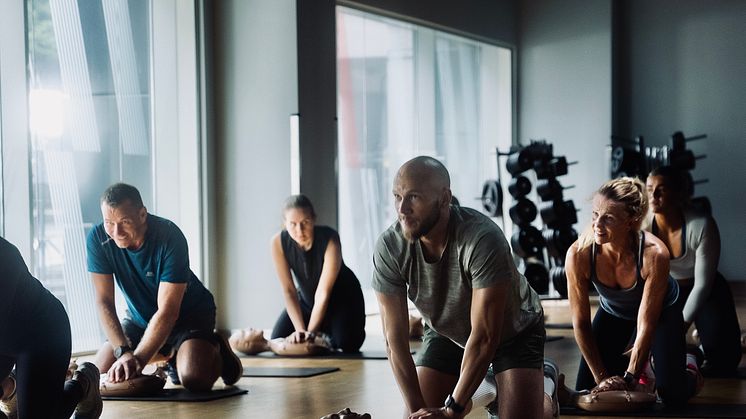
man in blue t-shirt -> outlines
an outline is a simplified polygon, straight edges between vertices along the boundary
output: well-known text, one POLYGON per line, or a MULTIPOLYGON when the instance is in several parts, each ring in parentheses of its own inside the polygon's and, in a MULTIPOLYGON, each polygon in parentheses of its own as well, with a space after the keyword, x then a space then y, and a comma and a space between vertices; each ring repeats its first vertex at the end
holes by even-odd
POLYGON ((138 376, 147 363, 165 359, 177 373, 171 375, 172 381, 181 382, 188 390, 201 391, 210 390, 219 375, 227 385, 234 384, 242 374, 241 362, 232 351, 224 337, 214 332, 215 322, 215 305, 213 297, 190 269, 187 242, 181 230, 171 221, 148 213, 136 188, 128 184, 118 183, 109 187, 100 198, 104 222, 94 227, 87 237, 88 270, 91 274, 95 289, 97 307, 108 340, 97 353, 95 363, 101 371, 108 371, 108 380, 118 382, 138 376), (120 322, 115 309, 114 282, 124 294, 128 309, 126 317, 120 322))

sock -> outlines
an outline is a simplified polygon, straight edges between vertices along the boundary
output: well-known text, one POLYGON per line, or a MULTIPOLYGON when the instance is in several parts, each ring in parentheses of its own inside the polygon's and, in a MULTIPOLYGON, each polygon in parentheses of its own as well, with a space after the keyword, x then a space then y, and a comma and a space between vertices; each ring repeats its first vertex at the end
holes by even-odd
POLYGON ((696 354, 688 353, 686 355, 686 365, 688 369, 692 369, 693 370, 698 371, 697 360, 696 354))
POLYGON ((488 405, 494 401, 497 395, 496 391, 496 387, 494 383, 486 378, 485 378, 475 392, 471 399, 475 407, 484 407, 488 405))
POLYGON ((556 385, 556 383, 550 378, 546 376, 544 376, 544 393, 548 395, 550 399, 552 399, 556 385))

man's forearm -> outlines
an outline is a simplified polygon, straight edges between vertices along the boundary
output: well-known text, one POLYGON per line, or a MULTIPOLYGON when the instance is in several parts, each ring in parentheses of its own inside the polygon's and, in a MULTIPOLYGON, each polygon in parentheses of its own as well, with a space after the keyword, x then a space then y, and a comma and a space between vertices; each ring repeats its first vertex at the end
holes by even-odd
POLYGON ((142 366, 146 365, 163 345, 165 344, 171 332, 176 321, 176 318, 171 318, 170 316, 166 316, 159 312, 156 312, 149 322, 142 339, 134 352, 135 357, 141 362, 142 366))
POLYGON ((410 413, 418 410, 421 408, 426 407, 419 383, 415 366, 409 351, 394 351, 390 349, 388 354, 393 373, 401 394, 410 413))
POLYGON ((466 345, 463 357, 459 379, 454 389, 453 396, 456 401, 463 406, 470 400, 472 396, 479 386, 486 375, 488 367, 494 356, 497 346, 497 342, 493 342, 488 339, 481 339, 477 340, 470 337, 466 345))
POLYGON ((111 346, 114 348, 125 345, 128 343, 122 329, 121 324, 117 315, 115 306, 107 304, 101 303, 98 306, 100 317, 104 331, 111 346))

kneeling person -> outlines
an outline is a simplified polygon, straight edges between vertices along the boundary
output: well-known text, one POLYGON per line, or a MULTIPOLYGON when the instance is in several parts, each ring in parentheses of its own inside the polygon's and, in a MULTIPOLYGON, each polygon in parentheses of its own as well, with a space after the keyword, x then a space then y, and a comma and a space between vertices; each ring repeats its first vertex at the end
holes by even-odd
POLYGON ((554 413, 550 397, 543 397, 543 354, 545 335, 542 309, 539 298, 516 268, 503 233, 491 219, 474 210, 452 205, 448 169, 431 157, 418 157, 403 164, 394 179, 393 192, 399 220, 381 235, 376 245, 372 286, 377 293, 390 362, 411 418, 429 414, 436 417, 463 417, 469 402, 492 364, 498 388, 499 417, 537 418, 554 413), (423 344, 415 366, 409 351, 407 297, 413 301, 425 320, 423 344))
POLYGON ((136 188, 127 184, 119 183, 109 187, 101 197, 101 208, 104 221, 90 232, 87 239, 88 269, 92 276, 99 313, 108 340, 96 354, 96 364, 101 371, 108 371, 108 381, 117 382, 138 376, 145 365, 154 360, 166 358, 178 372, 178 380, 172 374, 172 380, 179 381, 188 389, 194 391, 209 391, 219 375, 227 385, 234 384, 242 374, 241 360, 235 356, 224 338, 214 332, 216 308, 213 297, 190 269, 186 239, 178 227, 171 221, 148 213, 136 188), (116 314, 114 295, 115 281, 124 295, 128 308, 126 317, 121 323, 116 314))

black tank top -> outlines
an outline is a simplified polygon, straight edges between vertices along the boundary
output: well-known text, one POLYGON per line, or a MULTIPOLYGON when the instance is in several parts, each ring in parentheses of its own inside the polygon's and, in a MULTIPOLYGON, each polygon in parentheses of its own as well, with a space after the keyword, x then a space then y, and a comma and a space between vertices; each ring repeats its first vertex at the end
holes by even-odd
MULTIPOLYGON (((314 237, 312 246, 307 252, 299 247, 286 230, 281 231, 281 244, 285 258, 294 276, 297 288, 303 301, 309 306, 313 306, 315 293, 318 286, 324 263, 324 257, 329 241, 334 239, 339 243, 338 233, 330 227, 316 225, 314 229, 314 237)), ((358 280, 352 271, 342 262, 338 276, 334 286, 334 290, 351 286, 360 288, 358 280)))
MULTIPOLYGON (((613 315, 628 320, 636 320, 644 289, 644 281, 641 274, 645 239, 645 233, 641 231, 639 237, 639 243, 637 252, 635 253, 636 269, 636 279, 635 283, 632 287, 625 289, 618 289, 607 287, 599 281, 596 272, 596 257, 598 249, 594 241, 592 248, 590 266, 591 268, 590 279, 599 294, 599 301, 600 305, 604 310, 613 315)), ((669 277, 668 284, 668 291, 663 303, 663 307, 667 307, 675 303, 678 296, 678 284, 669 277)))

